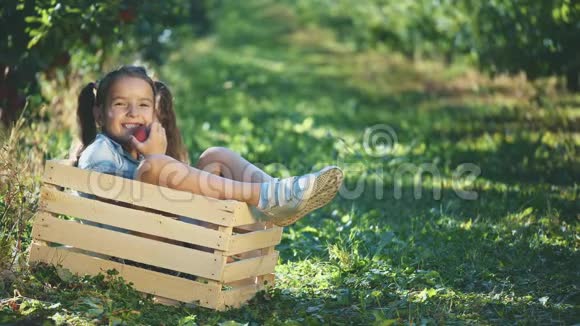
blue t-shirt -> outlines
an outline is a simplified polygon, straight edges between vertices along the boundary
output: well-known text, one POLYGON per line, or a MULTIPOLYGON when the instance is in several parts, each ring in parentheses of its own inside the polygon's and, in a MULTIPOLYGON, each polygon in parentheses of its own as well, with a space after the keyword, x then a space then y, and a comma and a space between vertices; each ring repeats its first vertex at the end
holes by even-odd
POLYGON ((130 179, 135 179, 135 174, 140 161, 143 157, 139 153, 139 160, 134 159, 120 144, 104 134, 98 133, 94 141, 81 153, 78 162, 78 167, 84 169, 92 170, 97 172, 114 175, 130 179))

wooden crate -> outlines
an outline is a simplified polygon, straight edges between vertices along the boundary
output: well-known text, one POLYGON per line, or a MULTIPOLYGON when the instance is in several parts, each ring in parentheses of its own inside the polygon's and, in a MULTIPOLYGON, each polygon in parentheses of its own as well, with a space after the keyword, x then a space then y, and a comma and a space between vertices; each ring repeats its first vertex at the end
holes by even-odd
POLYGON ((46 162, 42 183, 40 206, 33 225, 33 241, 29 258, 30 262, 43 262, 64 267, 77 274, 97 274, 115 268, 127 282, 132 282, 137 290, 155 295, 162 303, 181 301, 219 310, 240 306, 265 287, 273 284, 278 252, 273 249, 280 241, 283 228, 255 219, 246 203, 228 200, 219 200, 69 166, 55 160, 46 162), (98 199, 81 198, 71 190, 96 195, 98 199), (95 223, 112 227, 98 227, 95 223))

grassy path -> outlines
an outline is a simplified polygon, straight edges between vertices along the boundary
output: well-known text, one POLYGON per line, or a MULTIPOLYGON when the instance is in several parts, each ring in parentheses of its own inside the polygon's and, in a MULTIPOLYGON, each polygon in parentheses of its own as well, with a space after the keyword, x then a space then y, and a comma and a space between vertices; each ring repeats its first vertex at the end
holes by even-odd
POLYGON ((181 127, 195 158, 206 146, 230 146, 255 162, 262 162, 271 174, 302 173, 324 164, 340 164, 347 171, 347 190, 333 204, 287 229, 281 249, 283 260, 279 270, 280 283, 269 301, 262 301, 246 311, 269 311, 259 318, 316 322, 357 323, 379 320, 452 322, 458 320, 488 323, 525 321, 532 322, 578 321, 578 187, 578 127, 579 98, 538 94, 521 79, 490 80, 462 66, 446 67, 430 62, 410 63, 393 54, 355 53, 335 47, 313 30, 309 40, 296 34, 287 47, 227 47, 210 40, 191 44, 176 54, 162 73, 174 87, 182 120, 181 127), (473 184, 452 175, 466 162, 481 170, 473 184), (418 194, 413 177, 418 168, 426 169, 418 194), (384 148, 372 145, 372 137, 394 146, 384 148), (477 199, 467 200, 461 191, 475 191, 477 199))

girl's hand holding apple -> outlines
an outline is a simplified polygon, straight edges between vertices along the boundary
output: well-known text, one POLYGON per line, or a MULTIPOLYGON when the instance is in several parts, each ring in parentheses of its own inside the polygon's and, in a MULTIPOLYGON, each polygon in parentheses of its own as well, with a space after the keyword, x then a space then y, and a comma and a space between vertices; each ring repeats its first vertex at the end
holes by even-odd
POLYGON ((147 132, 147 128, 144 126, 139 127, 133 132, 133 136, 131 136, 130 141, 135 148, 143 155, 165 154, 167 149, 167 141, 166 134, 165 130, 159 122, 156 121, 151 124, 149 132, 147 132))

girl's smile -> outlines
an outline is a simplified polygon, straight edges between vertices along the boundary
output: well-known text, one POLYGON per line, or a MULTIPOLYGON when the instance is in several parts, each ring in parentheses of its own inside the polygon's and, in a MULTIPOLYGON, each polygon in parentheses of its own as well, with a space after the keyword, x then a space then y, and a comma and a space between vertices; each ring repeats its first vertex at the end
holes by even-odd
POLYGON ((109 95, 105 103, 106 118, 102 120, 104 123, 103 131, 110 137, 122 145, 127 150, 132 153, 134 152, 130 145, 129 138, 137 128, 141 126, 150 126, 154 119, 154 95, 153 90, 149 84, 143 79, 134 77, 122 77, 113 84, 110 89, 109 95))

